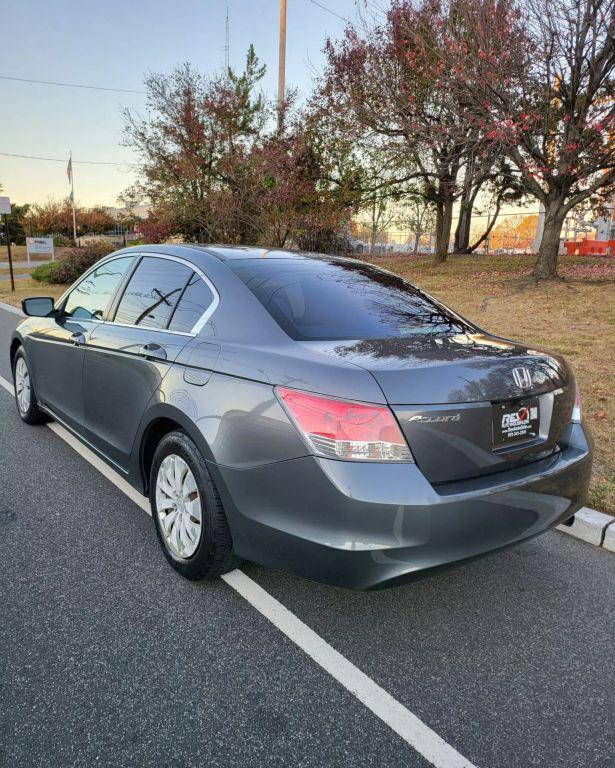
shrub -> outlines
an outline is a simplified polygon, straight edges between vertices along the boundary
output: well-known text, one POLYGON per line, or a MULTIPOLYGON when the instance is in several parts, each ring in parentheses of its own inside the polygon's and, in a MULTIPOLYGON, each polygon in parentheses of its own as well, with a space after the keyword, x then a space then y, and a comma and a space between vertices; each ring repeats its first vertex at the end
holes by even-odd
POLYGON ((60 234, 53 237, 53 241, 54 247, 70 247, 73 243, 72 239, 64 235, 60 234))
POLYGON ((51 276, 48 282, 60 284, 70 284, 80 277, 84 272, 92 266, 100 259, 113 251, 114 247, 106 243, 97 242, 80 248, 73 248, 66 251, 66 255, 61 261, 57 262, 58 265, 56 269, 52 271, 51 276))
POLYGON ((32 279, 41 282, 57 282, 53 277, 59 266, 60 262, 54 261, 55 262, 45 263, 40 265, 33 270, 31 274, 32 279))

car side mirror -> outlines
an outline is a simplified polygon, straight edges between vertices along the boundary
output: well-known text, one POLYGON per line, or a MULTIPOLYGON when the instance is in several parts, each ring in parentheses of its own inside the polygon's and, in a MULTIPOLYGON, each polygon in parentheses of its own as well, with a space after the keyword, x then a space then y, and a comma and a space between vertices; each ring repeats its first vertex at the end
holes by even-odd
POLYGON ((28 316, 37 317, 48 317, 54 310, 54 300, 50 297, 31 297, 23 299, 21 303, 24 314, 28 316))

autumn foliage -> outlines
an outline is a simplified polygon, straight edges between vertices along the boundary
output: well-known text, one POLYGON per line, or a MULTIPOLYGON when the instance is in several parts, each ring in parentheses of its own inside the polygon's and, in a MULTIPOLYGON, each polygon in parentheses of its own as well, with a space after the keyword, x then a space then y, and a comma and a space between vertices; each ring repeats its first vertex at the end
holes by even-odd
POLYGON ((343 221, 348 207, 337 191, 326 182, 326 159, 303 117, 294 109, 292 99, 288 100, 280 128, 272 110, 256 90, 265 70, 250 47, 242 74, 230 72, 211 78, 205 77, 186 64, 169 75, 152 75, 147 82, 150 117, 145 120, 127 111, 125 141, 137 150, 141 159, 141 179, 126 195, 128 200, 145 199, 151 204, 151 214, 145 225, 145 234, 157 241, 179 233, 188 240, 278 246, 297 241, 308 232, 336 230, 343 221))
MULTIPOLYGON (((44 203, 29 205, 21 218, 20 223, 25 233, 59 235, 72 240, 73 232, 72 207, 69 198, 60 201, 51 199, 44 203)), ((117 223, 103 206, 94 206, 88 208, 77 206, 76 211, 76 217, 78 225, 78 234, 100 234, 105 233, 113 229, 117 223)))
POLYGON ((139 156, 139 180, 125 195, 126 202, 147 202, 152 210, 144 229, 149 239, 166 239, 176 233, 187 239, 273 246, 335 244, 358 210, 371 217, 371 241, 396 210, 420 200, 436 233, 436 260, 446 260, 452 240, 457 253, 470 253, 487 240, 502 207, 532 201, 545 207, 544 233, 534 272, 536 278, 555 276, 561 230, 566 215, 580 204, 598 211, 615 193, 615 6, 610 0, 392 0, 379 14, 359 14, 338 39, 325 42, 325 68, 302 105, 289 93, 280 116, 259 91, 264 71, 251 47, 242 73, 231 70, 207 78, 186 64, 169 74, 151 75, 146 82, 148 97, 147 117, 126 111, 125 141, 139 156), (481 236, 471 242, 472 220, 480 200, 488 200, 494 212, 481 236))
POLYGON ((540 277, 555 275, 560 234, 565 215, 582 202, 598 206, 615 193, 615 7, 611 0, 520 0, 516 3, 509 0, 393 0, 383 20, 361 27, 349 26, 341 40, 327 43, 327 69, 323 86, 330 110, 341 109, 355 131, 371 134, 397 163, 399 184, 410 178, 420 179, 424 196, 433 201, 437 212, 437 258, 446 259, 454 202, 461 203, 460 223, 472 209, 476 188, 486 184, 494 187, 498 201, 531 197, 543 204, 546 212, 544 234, 534 275, 540 277))

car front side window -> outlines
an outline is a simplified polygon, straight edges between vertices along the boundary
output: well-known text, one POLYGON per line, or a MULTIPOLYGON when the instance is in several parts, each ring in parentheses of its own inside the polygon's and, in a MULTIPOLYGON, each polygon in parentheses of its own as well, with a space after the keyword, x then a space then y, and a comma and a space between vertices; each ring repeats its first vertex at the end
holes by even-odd
POLYGON ((133 260, 133 255, 110 260, 104 263, 91 272, 75 286, 69 294, 64 304, 64 314, 75 319, 88 320, 101 320, 108 305, 120 282, 133 260))

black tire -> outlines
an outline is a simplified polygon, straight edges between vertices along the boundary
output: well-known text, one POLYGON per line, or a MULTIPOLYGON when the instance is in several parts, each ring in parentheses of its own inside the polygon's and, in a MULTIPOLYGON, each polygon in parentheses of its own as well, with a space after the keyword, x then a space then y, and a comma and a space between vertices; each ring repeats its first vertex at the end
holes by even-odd
POLYGON ((48 417, 40 408, 37 401, 33 380, 30 371, 30 367, 22 347, 19 347, 14 357, 13 364, 13 379, 15 383, 16 369, 19 360, 23 360, 28 372, 30 387, 30 401, 28 409, 23 411, 20 405, 17 395, 17 387, 14 385, 16 407, 20 417, 24 422, 30 425, 37 425, 48 421, 48 417))
POLYGON ((166 558, 175 570, 188 579, 193 580, 213 580, 236 567, 237 561, 233 553, 231 534, 219 495, 201 453, 193 441, 183 431, 173 431, 165 436, 159 443, 155 452, 151 468, 149 483, 150 504, 159 542, 166 558), (171 454, 179 455, 188 465, 195 479, 201 503, 202 520, 200 541, 195 552, 187 559, 180 558, 169 549, 162 531, 156 505, 156 481, 161 462, 171 454))

